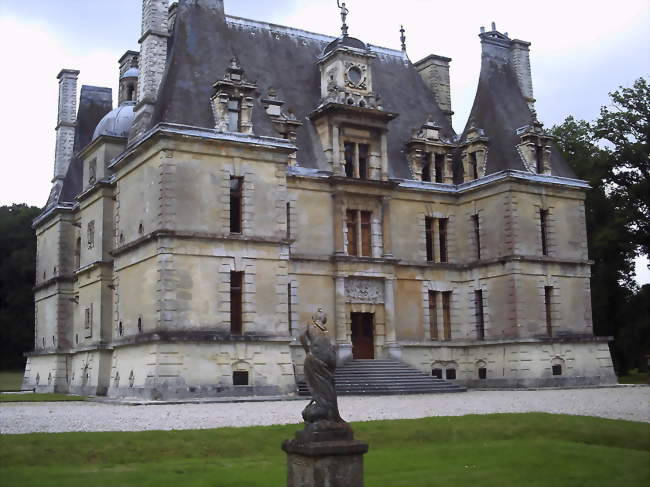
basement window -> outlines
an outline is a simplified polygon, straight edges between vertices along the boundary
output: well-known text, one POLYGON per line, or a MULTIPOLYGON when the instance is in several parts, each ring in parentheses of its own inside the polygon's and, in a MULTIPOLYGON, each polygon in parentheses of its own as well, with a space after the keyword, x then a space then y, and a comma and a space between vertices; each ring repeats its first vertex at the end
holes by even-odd
POLYGON ((248 386, 249 384, 249 373, 246 371, 234 371, 233 374, 233 385, 236 386, 248 386))
POLYGON ((446 373, 445 378, 448 380, 455 380, 456 378, 456 369, 452 368, 446 369, 446 373))
POLYGON ((438 368, 434 368, 433 370, 432 368, 432 377, 434 377, 436 379, 442 379, 442 369, 438 368))
POLYGON ((552 373, 554 376, 558 376, 562 375, 562 365, 558 364, 556 365, 552 365, 552 373))

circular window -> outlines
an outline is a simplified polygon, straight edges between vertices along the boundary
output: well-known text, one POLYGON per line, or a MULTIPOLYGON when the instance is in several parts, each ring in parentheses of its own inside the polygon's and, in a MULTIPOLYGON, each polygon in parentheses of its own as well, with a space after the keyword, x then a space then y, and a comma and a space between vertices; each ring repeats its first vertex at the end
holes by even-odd
POLYGON ((360 68, 356 66, 352 66, 347 72, 348 78, 351 83, 356 86, 361 82, 363 74, 360 68))

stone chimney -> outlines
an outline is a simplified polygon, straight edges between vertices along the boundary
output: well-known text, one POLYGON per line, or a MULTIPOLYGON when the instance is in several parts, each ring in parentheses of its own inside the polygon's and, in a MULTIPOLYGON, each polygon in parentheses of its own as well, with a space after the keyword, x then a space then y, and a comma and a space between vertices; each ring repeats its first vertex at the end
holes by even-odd
POLYGON ((436 55, 430 55, 414 64, 425 83, 434 94, 436 100, 451 125, 453 112, 451 105, 450 77, 449 68, 450 58, 436 55))
POLYGON ((482 56, 484 57, 497 59, 510 64, 515 74, 519 88, 527 103, 531 111, 533 111, 535 99, 533 93, 532 79, 529 53, 530 42, 514 39, 510 39, 507 32, 502 33, 497 30, 493 21, 491 31, 487 31, 483 26, 479 35, 482 45, 482 56))
POLYGON ((167 42, 169 35, 168 29, 169 13, 169 0, 143 0, 142 7, 142 35, 139 41, 141 45, 139 64, 140 68, 137 86, 137 104, 135 110, 135 118, 130 139, 137 138, 149 128, 151 119, 157 99, 159 87, 164 73, 167 57, 167 42))
POLYGON ((78 76, 80 72, 76 70, 64 69, 58 74, 59 86, 58 116, 57 120, 54 174, 53 182, 64 179, 73 156, 74 149, 77 106, 77 86, 78 76))
POLYGON ((535 101, 533 93, 532 79, 529 53, 530 52, 529 48, 531 44, 528 42, 515 39, 516 40, 512 40, 511 49, 511 54, 512 62, 522 94, 524 95, 531 111, 534 110, 534 103, 535 101))

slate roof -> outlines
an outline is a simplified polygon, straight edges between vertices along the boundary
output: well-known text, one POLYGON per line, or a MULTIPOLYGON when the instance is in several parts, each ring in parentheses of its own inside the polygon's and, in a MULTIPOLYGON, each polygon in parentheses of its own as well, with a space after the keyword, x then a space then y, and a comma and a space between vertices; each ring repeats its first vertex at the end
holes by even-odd
MULTIPOLYGON (((470 124, 473 120, 476 127, 483 129, 488 139, 488 154, 486 175, 509 169, 527 171, 525 166, 516 148, 521 142, 517 129, 532 124, 534 119, 533 115, 520 88, 510 54, 510 40, 502 34, 496 32, 500 36, 495 41, 491 37, 495 32, 479 35, 482 40, 482 52, 481 71, 474 103, 466 127, 461 136, 461 142, 465 141, 470 124)), ((552 143, 551 158, 552 175, 575 178, 575 174, 566 162, 556 146, 552 143)))
POLYGON ((83 85, 81 89, 75 132, 74 154, 63 182, 53 188, 45 208, 45 212, 54 205, 64 203, 73 203, 76 196, 82 191, 82 161, 75 155, 90 143, 95 129, 102 118, 112 110, 112 90, 108 88, 83 85))
MULTIPOLYGON (((278 99, 286 102, 282 110, 291 110, 304 125, 297 131, 298 161, 304 167, 327 170, 320 142, 307 116, 320 105, 320 72, 317 62, 324 50, 336 38, 279 26, 226 16, 213 0, 193 0, 179 3, 173 35, 170 41, 167 68, 162 81, 152 125, 163 122, 210 128, 214 128, 214 120, 210 104, 213 83, 223 77, 232 57, 237 57, 247 80, 256 82, 258 86, 253 113, 253 130, 255 135, 279 137, 261 103, 271 86, 276 90, 278 99)), ((404 151, 404 147, 414 129, 419 128, 431 117, 441 125, 442 136, 452 139, 455 135, 454 131, 415 68, 400 51, 368 46, 377 57, 372 61, 374 90, 381 98, 385 111, 399 113, 399 117, 389 124, 389 173, 391 177, 411 178, 404 151)))

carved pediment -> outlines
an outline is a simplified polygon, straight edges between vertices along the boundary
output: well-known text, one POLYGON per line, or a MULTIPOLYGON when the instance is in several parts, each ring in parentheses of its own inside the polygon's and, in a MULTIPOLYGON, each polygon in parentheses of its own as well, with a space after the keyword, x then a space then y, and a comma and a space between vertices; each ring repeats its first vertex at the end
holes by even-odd
POLYGON ((348 278, 345 282, 345 288, 346 298, 348 302, 357 303, 363 303, 376 304, 384 302, 384 281, 377 279, 355 278, 348 278))

